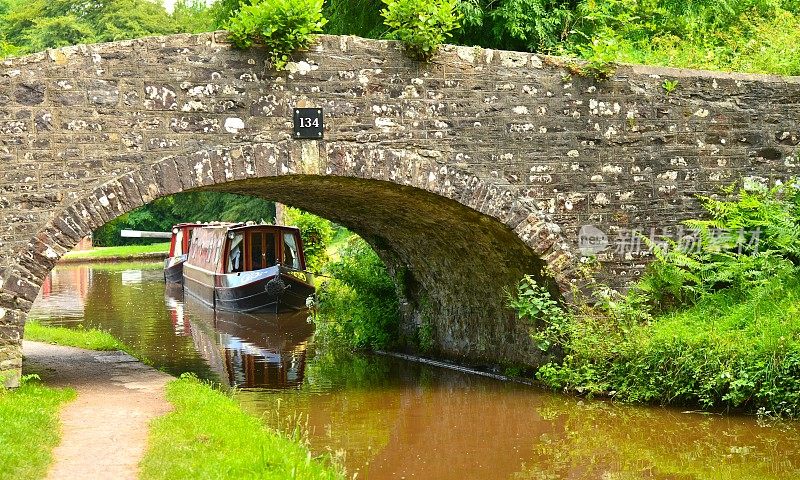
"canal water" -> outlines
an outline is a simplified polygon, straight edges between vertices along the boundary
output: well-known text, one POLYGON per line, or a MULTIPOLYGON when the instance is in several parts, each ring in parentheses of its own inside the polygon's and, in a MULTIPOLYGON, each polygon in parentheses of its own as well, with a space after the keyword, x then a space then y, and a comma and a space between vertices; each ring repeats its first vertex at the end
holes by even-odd
POLYGON ((46 324, 107 330, 168 373, 195 372, 199 377, 241 388, 237 396, 244 407, 278 429, 300 421, 307 426, 312 451, 337 455, 358 479, 741 479, 800 479, 800 424, 793 422, 764 423, 753 417, 695 413, 666 408, 625 406, 606 401, 591 401, 545 392, 534 388, 380 356, 357 356, 329 351, 314 344, 313 327, 303 315, 247 315, 216 312, 183 295, 180 288, 165 288, 160 263, 98 264, 56 267, 46 282, 29 316, 46 324))

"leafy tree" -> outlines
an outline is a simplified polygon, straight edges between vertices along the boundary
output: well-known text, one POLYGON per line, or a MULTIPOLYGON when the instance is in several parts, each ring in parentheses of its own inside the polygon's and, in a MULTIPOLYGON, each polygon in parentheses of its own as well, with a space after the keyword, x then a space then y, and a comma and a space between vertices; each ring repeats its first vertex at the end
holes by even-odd
POLYGON ((381 38, 386 35, 388 29, 384 24, 380 15, 384 3, 380 0, 327 0, 322 13, 329 20, 324 29, 325 33, 337 35, 355 35, 368 38, 381 38))
POLYGON ((504 0, 500 1, 482 0, 466 0, 459 3, 459 8, 463 16, 463 28, 455 36, 455 41, 459 43, 478 45, 487 47, 540 52, 557 52, 565 40, 573 33, 572 28, 577 17, 576 9, 580 2, 572 0, 504 0))
POLYGON ((174 224, 185 222, 199 222, 222 221, 238 222, 253 221, 273 221, 275 214, 274 203, 255 197, 215 192, 187 192, 161 198, 112 220, 94 232, 94 244, 100 246, 123 245, 128 244, 149 243, 153 241, 120 237, 120 230, 127 229, 168 232, 174 224))
POLYGON ((101 42, 135 38, 151 35, 163 35, 186 31, 194 32, 212 29, 211 16, 208 9, 197 0, 184 0, 176 5, 175 15, 170 16, 161 4, 145 0, 34 0, 27 2, 16 0, 0 0, 0 39, 16 48, 5 47, 1 53, 30 53, 48 48, 53 48, 81 43, 101 42))
POLYGON ((175 22, 179 32, 194 33, 198 33, 215 30, 216 26, 214 14, 214 10, 206 5, 204 1, 200 0, 179 0, 174 6, 172 17, 175 22))

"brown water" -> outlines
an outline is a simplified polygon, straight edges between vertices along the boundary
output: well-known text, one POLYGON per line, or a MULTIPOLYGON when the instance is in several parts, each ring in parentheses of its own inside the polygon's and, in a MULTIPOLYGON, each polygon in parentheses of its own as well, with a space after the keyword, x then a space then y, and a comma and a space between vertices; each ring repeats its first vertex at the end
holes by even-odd
POLYGON ((684 413, 676 409, 626 406, 604 401, 590 401, 543 392, 533 388, 379 356, 352 356, 314 347, 313 328, 303 316, 241 315, 217 313, 183 296, 180 289, 165 289, 159 264, 98 264, 58 267, 45 284, 30 316, 45 323, 102 328, 111 332, 170 373, 194 372, 200 377, 244 387, 238 397, 244 406, 276 427, 292 423, 297 417, 307 419, 313 451, 338 453, 351 473, 369 479, 800 479, 800 423, 763 424, 752 417, 684 413))

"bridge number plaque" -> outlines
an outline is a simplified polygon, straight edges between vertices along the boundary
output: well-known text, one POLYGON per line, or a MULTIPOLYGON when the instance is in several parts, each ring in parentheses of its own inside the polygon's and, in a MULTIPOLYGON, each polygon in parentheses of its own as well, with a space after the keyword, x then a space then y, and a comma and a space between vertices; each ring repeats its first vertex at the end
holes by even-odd
POLYGON ((296 139, 319 139, 323 138, 323 112, 321 108, 294 108, 294 124, 293 137, 296 139))

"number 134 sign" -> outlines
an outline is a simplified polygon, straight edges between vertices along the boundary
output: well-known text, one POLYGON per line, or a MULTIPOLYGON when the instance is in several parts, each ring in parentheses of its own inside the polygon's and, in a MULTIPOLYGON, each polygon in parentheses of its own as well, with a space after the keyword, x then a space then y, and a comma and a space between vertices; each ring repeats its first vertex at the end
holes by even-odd
POLYGON ((323 138, 323 112, 321 108, 294 108, 294 124, 293 137, 296 139, 319 139, 323 138))

